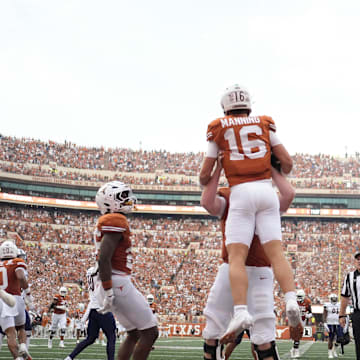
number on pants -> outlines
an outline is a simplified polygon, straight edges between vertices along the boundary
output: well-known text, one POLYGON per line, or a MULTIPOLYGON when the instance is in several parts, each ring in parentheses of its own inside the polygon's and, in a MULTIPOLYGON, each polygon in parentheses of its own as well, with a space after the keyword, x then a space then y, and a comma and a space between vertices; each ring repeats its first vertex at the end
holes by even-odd
POLYGON ((5 267, 1 266, 0 269, 0 289, 1 289, 5 290, 8 286, 8 282, 7 269, 5 267))
POLYGON ((244 160, 246 156, 251 159, 256 159, 264 157, 267 152, 265 142, 260 139, 249 140, 248 135, 252 133, 258 135, 258 136, 262 135, 262 130, 259 126, 255 125, 249 125, 241 128, 239 132, 241 145, 243 152, 242 154, 239 150, 241 148, 237 144, 234 129, 232 128, 227 129, 224 134, 224 138, 228 141, 231 152, 230 156, 230 160, 244 160), (252 152, 253 148, 258 148, 258 151, 252 152))

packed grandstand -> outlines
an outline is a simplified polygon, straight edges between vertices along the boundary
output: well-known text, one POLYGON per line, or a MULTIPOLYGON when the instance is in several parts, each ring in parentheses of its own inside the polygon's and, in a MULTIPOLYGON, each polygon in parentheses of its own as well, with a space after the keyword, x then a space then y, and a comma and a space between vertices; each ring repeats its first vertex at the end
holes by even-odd
MULTIPOLYGON (((188 322, 201 324, 205 321, 202 312, 220 260, 221 231, 219 222, 200 208, 201 189, 198 184, 198 175, 204 153, 170 153, 166 151, 149 151, 120 148, 112 149, 83 147, 67 142, 62 144, 31 139, 0 136, 0 240, 11 239, 26 252, 32 292, 38 313, 46 313, 56 291, 65 284, 70 292, 70 310, 75 311, 80 303, 87 302, 86 271, 94 262, 93 232, 99 213, 92 205, 96 191, 102 183, 114 179, 130 183, 138 199, 138 208, 130 217, 133 236, 134 258, 133 277, 143 295, 153 294, 157 307, 160 323, 188 322)), ((327 301, 330 293, 337 293, 344 274, 353 267, 353 254, 359 250, 360 236, 360 155, 335 157, 324 154, 294 154, 294 169, 289 178, 297 191, 293 205, 282 218, 283 244, 294 270, 297 287, 303 289, 313 304, 319 305, 319 310, 314 312, 316 322, 321 320, 321 305, 327 301)), ((276 285, 275 290, 278 324, 286 325, 282 295, 276 285)))

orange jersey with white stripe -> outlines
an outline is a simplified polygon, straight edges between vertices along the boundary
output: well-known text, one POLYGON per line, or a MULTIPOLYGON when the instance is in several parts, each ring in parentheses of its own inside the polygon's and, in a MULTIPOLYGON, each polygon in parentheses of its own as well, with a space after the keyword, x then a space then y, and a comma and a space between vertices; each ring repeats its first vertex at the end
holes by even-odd
MULTIPOLYGON (((257 235, 254 235, 248 254, 246 261, 246 266, 265 267, 270 267, 271 264, 265 253, 263 248, 257 235)), ((229 208, 230 188, 219 188, 218 194, 226 199, 227 204, 223 215, 221 219, 221 228, 223 236, 222 247, 222 258, 225 263, 228 263, 228 254, 225 243, 226 239, 225 234, 225 227, 229 208)))
POLYGON ((129 224, 126 217, 120 213, 109 213, 111 214, 106 214, 100 217, 96 226, 95 239, 96 248, 99 249, 101 241, 105 233, 117 233, 123 237, 119 244, 115 250, 111 260, 112 268, 119 271, 129 274, 131 273, 132 263, 131 242, 130 237, 131 233, 129 224))
POLYGON ((54 306, 54 313, 57 314, 63 314, 67 311, 59 307, 61 306, 62 308, 63 306, 67 307, 67 303, 68 299, 67 296, 63 296, 59 294, 56 294, 54 297, 54 302, 53 300, 54 306))
POLYGON ((306 319, 306 315, 310 313, 311 313, 311 303, 310 299, 306 297, 303 301, 297 301, 300 309, 300 312, 302 320, 305 321, 306 319))
POLYGON ((21 296, 21 290, 20 283, 16 275, 16 271, 26 271, 27 267, 23 259, 19 258, 12 259, 0 261, 0 281, 1 285, 7 286, 5 291, 12 295, 16 295, 21 296), (22 269, 24 270, 17 270, 22 269))
POLYGON ((241 183, 271 178, 271 154, 270 131, 276 131, 275 124, 271 117, 265 116, 259 116, 239 117, 232 115, 216 119, 208 125, 207 136, 207 141, 214 141, 223 152, 224 157, 222 162, 226 177, 231 187, 241 183))

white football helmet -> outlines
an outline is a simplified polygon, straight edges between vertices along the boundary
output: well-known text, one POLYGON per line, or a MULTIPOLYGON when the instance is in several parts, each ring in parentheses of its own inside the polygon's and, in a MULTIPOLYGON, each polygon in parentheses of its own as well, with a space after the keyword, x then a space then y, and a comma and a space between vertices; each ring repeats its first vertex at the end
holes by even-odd
POLYGON ((244 109, 249 111, 249 115, 251 112, 251 99, 249 93, 247 89, 241 86, 236 84, 226 89, 221 99, 221 105, 225 113, 228 111, 235 110, 244 109))
POLYGON ((300 289, 301 290, 298 290, 296 295, 297 299, 297 301, 301 302, 304 301, 305 297, 305 293, 304 290, 300 289))
POLYGON ((67 294, 67 288, 63 286, 61 288, 60 286, 59 293, 61 296, 66 296, 67 294))
POLYGON ((148 294, 150 295, 147 295, 147 300, 149 304, 149 305, 153 304, 154 300, 154 296, 152 294, 148 294))
POLYGON ((336 304, 338 302, 338 298, 336 294, 335 293, 331 293, 333 294, 330 294, 329 298, 331 303, 334 304, 336 304))
POLYGON ((133 194, 132 189, 127 185, 119 181, 112 181, 102 186, 98 191, 96 195, 96 202, 101 214, 118 212, 127 213, 131 211, 136 203, 137 199, 133 194))
POLYGON ((16 258, 18 255, 18 249, 14 242, 13 242, 9 240, 5 240, 0 246, 0 259, 9 259, 16 258))

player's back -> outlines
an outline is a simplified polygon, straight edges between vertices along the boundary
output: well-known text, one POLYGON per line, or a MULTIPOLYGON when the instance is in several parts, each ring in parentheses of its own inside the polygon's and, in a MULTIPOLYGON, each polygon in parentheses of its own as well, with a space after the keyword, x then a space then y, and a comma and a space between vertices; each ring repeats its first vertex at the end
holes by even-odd
POLYGON ((275 124, 271 117, 265 116, 253 116, 243 117, 235 115, 229 115, 217 119, 210 123, 208 127, 207 137, 209 141, 214 141, 223 152, 224 156, 223 161, 224 170, 230 186, 246 182, 267 179, 271 179, 271 156, 270 131, 276 131, 275 124))
POLYGON ((7 285, 6 292, 11 294, 21 296, 21 290, 20 283, 16 275, 16 270, 21 267, 26 272, 26 265, 23 259, 19 258, 12 259, 0 261, 0 269, 5 268, 7 272, 1 271, 2 279, 2 283, 7 285))

